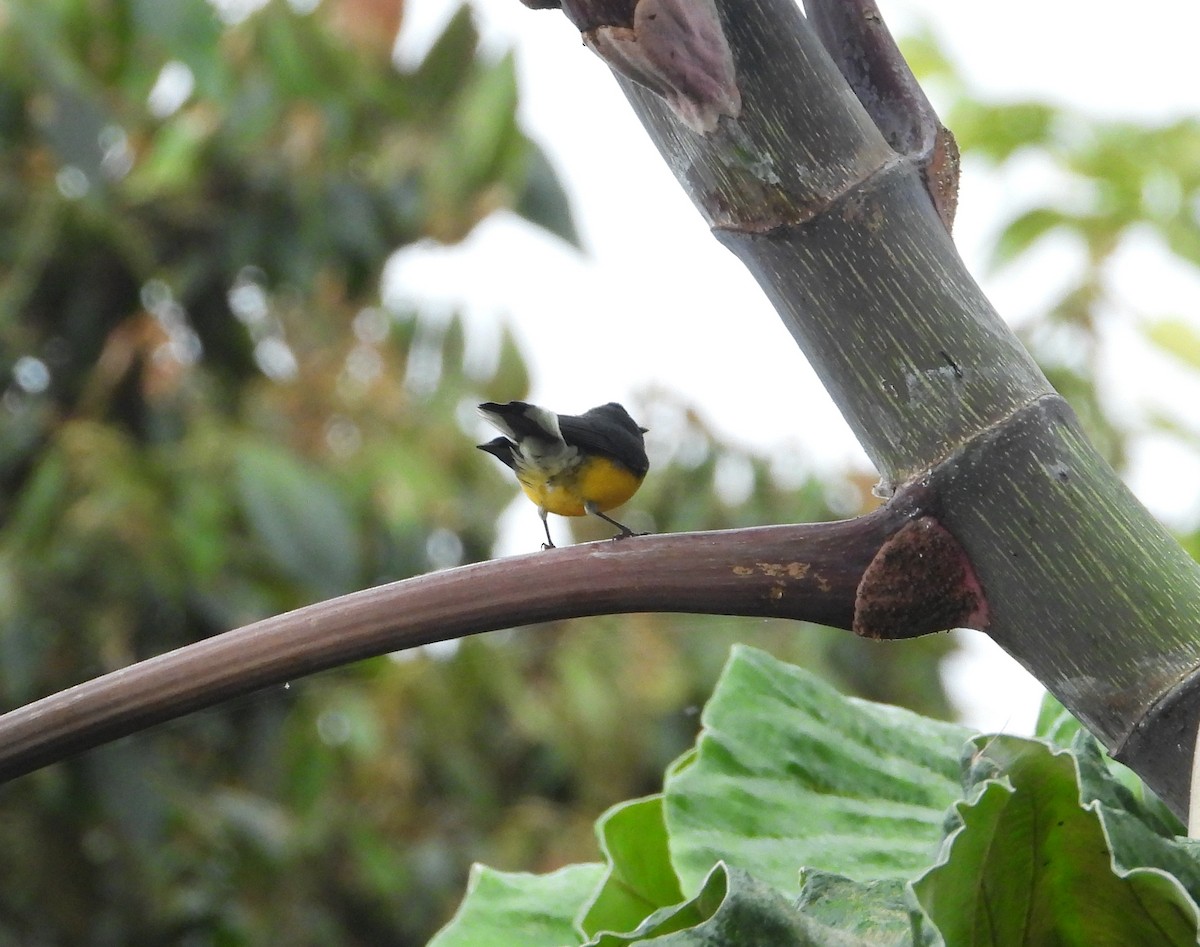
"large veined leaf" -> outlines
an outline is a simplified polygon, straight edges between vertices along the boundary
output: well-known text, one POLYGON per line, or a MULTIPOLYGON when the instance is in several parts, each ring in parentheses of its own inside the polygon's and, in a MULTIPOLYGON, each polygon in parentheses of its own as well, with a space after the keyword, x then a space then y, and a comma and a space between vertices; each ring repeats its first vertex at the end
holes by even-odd
MULTIPOLYGON (((544 908, 561 917, 581 915, 581 935, 590 947, 608 947, 653 942, 656 946, 806 944, 840 947, 911 944, 922 919, 905 904, 905 874, 894 870, 899 863, 911 874, 929 864, 941 839, 944 811, 959 795, 959 755, 968 731, 890 708, 845 698, 811 675, 749 648, 738 648, 731 659, 704 716, 705 730, 697 749, 672 766, 664 794, 616 806, 601 819, 598 832, 608 866, 580 907, 575 889, 544 908), (889 878, 860 881, 812 868, 850 864, 867 875, 866 865, 884 865, 893 872, 889 878), (696 880, 680 886, 692 872, 696 880)), ((497 902, 495 888, 474 881, 450 930, 461 928, 460 918, 492 914, 494 929, 508 928, 513 901, 497 902)), ((468 942, 437 939, 436 947, 468 942)))
POLYGON ((669 777, 666 784, 666 815, 674 861, 687 891, 694 888, 719 858, 744 869, 792 894, 799 892, 801 868, 817 868, 861 880, 914 877, 928 865, 941 839, 945 811, 960 795, 958 755, 971 731, 894 708, 847 698, 805 671, 779 663, 762 652, 737 647, 702 718, 704 727, 694 758, 669 777))
POLYGON ((428 947, 511 947, 518 942, 524 947, 563 947, 581 942, 573 921, 602 876, 605 868, 597 863, 571 866, 546 875, 535 875, 500 872, 478 865, 473 868, 466 897, 452 921, 435 936, 428 947))
POLYGON ((629 936, 604 935, 588 943, 587 947, 625 947, 637 944, 651 944, 655 947, 868 947, 893 943, 886 940, 849 937, 806 914, 778 891, 747 873, 721 864, 705 880, 695 898, 674 910, 661 912, 629 936))
MULTIPOLYGON (((1081 807, 1078 772, 1073 755, 1033 740, 998 736, 976 738, 977 757, 970 771, 975 781, 967 798, 956 807, 961 826, 947 839, 942 861, 913 885, 921 903, 949 945, 1039 945, 1043 944, 1114 945, 1196 945, 1199 913, 1180 880, 1158 867, 1133 867, 1120 864, 1109 832, 1097 806, 1081 807)), ((1146 864, 1141 855, 1152 855, 1151 832, 1139 841, 1132 825, 1126 825, 1123 857, 1146 864)))
POLYGON ((589 907, 583 922, 584 931, 593 934, 603 931, 626 931, 635 929, 645 918, 661 907, 683 901, 684 897, 670 858, 661 795, 618 805, 601 818, 598 828, 602 849, 609 867, 604 882, 589 907))
MULTIPOLYGON (((588 866, 568 892, 554 887, 554 879, 513 879, 503 898, 474 882, 459 913, 487 932, 511 932, 515 908, 549 884, 542 911, 564 922, 558 929, 563 947, 818 945, 822 947, 924 947, 970 945, 1196 945, 1200 859, 1197 844, 1175 837, 1179 823, 1067 715, 1048 703, 1038 726, 1045 739, 972 735, 967 730, 887 707, 843 697, 808 673, 748 648, 737 648, 703 714, 704 729, 695 748, 670 767, 662 794, 614 807, 600 821, 601 845, 608 867, 588 866)), ((436 940, 435 946, 499 943, 482 936, 477 940, 436 940)))

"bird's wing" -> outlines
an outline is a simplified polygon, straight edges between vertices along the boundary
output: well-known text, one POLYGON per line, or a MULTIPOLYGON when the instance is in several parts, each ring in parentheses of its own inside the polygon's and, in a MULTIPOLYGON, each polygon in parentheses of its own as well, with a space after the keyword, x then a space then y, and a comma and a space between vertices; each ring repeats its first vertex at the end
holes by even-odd
POLYGON ((640 430, 624 408, 614 403, 589 410, 583 416, 559 415, 558 422, 563 440, 569 445, 576 446, 587 452, 599 453, 617 460, 636 473, 643 476, 648 469, 649 464, 640 430))

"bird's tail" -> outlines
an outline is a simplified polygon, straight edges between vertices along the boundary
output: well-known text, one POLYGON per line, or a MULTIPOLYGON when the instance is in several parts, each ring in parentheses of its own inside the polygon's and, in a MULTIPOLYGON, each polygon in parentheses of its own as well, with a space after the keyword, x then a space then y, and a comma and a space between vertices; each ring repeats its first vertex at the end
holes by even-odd
MULTIPOLYGON (((488 402, 479 405, 479 412, 486 420, 513 440, 519 442, 528 438, 561 442, 562 438, 557 416, 554 412, 522 401, 513 401, 504 404, 488 402)), ((484 445, 483 449, 490 449, 484 445)))
POLYGON ((516 470, 516 461, 514 455, 514 443, 504 437, 498 437, 484 444, 477 445, 477 448, 494 455, 510 468, 516 470))

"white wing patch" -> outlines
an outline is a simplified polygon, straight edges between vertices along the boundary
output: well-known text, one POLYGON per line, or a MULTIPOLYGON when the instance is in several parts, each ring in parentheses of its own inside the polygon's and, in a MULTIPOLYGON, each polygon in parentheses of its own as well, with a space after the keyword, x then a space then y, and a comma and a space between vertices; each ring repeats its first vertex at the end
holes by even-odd
POLYGON ((569 446, 560 440, 556 442, 527 439, 514 449, 514 457, 519 471, 528 471, 535 474, 537 479, 549 480, 577 466, 582 458, 577 447, 569 446))

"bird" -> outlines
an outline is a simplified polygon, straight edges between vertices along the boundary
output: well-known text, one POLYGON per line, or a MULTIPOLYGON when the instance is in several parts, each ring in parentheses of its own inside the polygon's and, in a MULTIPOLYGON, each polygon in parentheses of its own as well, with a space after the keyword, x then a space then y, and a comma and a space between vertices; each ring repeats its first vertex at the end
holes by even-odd
POLYGON ((478 406, 481 416, 505 435, 477 447, 495 456, 513 471, 527 497, 536 505, 546 533, 545 549, 555 548, 546 520, 549 513, 564 516, 594 515, 620 530, 617 539, 639 535, 623 524, 606 515, 606 511, 625 503, 639 488, 650 468, 643 437, 648 429, 638 425, 623 406, 613 401, 577 415, 563 415, 520 400, 504 403, 487 402, 478 406))

